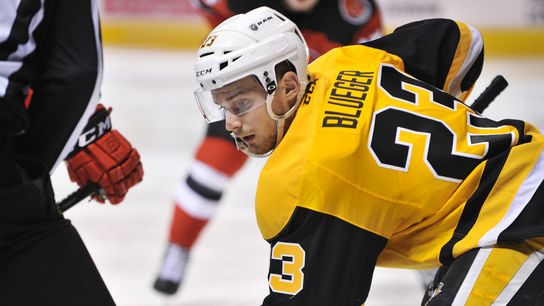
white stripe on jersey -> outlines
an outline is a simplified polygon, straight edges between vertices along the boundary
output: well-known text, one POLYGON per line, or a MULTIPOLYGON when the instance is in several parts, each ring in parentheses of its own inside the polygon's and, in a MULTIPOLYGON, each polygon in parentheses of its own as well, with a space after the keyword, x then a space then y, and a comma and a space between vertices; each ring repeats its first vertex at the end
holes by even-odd
POLYGON ((228 176, 209 166, 208 165, 197 160, 194 160, 190 168, 189 173, 194 180, 200 184, 208 188, 218 192, 222 192, 226 187, 230 180, 228 176))
POLYGON ((8 84, 8 79, 13 73, 21 68, 22 64, 22 62, 14 62, 0 61, 0 97, 4 97, 6 93, 6 91, 8 84))
MULTIPOLYGON (((176 204, 191 216, 201 219, 207 219, 211 218, 217 209, 219 201, 207 199, 195 192, 192 188, 188 186, 186 181, 183 181, 180 186, 176 189, 174 196, 176 204)), ((197 160, 194 160, 189 171, 189 175, 198 183, 208 188, 218 192, 222 192, 229 182, 230 178, 226 175, 207 165, 197 160)))
POLYGON ((21 0, 4 0, 0 2, 0 20, 3 22, 0 25, 0 42, 4 42, 7 38, 11 31, 11 29, 16 17, 16 10, 21 0))
POLYGON ((502 292, 497 298, 492 305, 507 305, 524 283, 529 277, 541 261, 542 251, 536 251, 531 254, 522 265, 514 276, 502 292))
POLYGON ((468 298, 480 273, 490 254, 493 249, 491 246, 487 248, 483 248, 479 250, 461 286, 458 291, 457 295, 452 303, 452 306, 460 306, 465 305, 468 298))
POLYGON ((485 234, 479 241, 478 246, 487 246, 496 244, 499 234, 514 222, 529 202, 544 179, 544 149, 540 155, 534 166, 531 170, 529 174, 524 180, 521 185, 517 190, 517 192, 513 199, 507 212, 500 222, 485 234))
MULTIPOLYGON (((44 0, 40 0, 41 9, 32 17, 28 30, 29 36, 29 40, 23 44, 19 44, 16 51, 8 56, 7 61, 0 61, 0 97, 4 97, 8 86, 8 78, 22 67, 22 60, 36 48, 36 44, 34 36, 32 34, 43 19, 44 11, 44 0)), ((0 42, 4 42, 8 39, 14 24, 16 18, 17 8, 22 0, 9 1, 11 0, 2 0, 0 3, 0 42)))
POLYGON ((483 40, 479 31, 473 27, 467 24, 471 32, 471 45, 469 48, 468 54, 465 59, 458 72, 453 78, 450 83, 448 87, 448 93, 458 98, 459 98, 462 92, 461 89, 461 83, 470 69, 478 58, 478 56, 483 48, 483 40))
POLYGON ((206 199, 197 193, 187 185, 186 181, 183 181, 180 185, 176 190, 174 194, 174 199, 177 205, 188 214, 193 217, 206 220, 211 218, 218 208, 217 201, 213 200, 206 199))

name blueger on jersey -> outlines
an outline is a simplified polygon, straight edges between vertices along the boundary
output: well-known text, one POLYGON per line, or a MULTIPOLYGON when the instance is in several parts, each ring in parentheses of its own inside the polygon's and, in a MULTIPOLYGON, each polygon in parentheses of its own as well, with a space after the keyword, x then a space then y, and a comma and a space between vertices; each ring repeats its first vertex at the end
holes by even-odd
POLYGON ((367 97, 367 93, 374 79, 374 72, 366 72, 346 70, 347 71, 340 71, 336 78, 336 82, 334 84, 328 99, 327 105, 322 123, 322 127, 326 128, 333 127, 347 128, 356 129, 359 118, 361 114, 361 110, 367 97))

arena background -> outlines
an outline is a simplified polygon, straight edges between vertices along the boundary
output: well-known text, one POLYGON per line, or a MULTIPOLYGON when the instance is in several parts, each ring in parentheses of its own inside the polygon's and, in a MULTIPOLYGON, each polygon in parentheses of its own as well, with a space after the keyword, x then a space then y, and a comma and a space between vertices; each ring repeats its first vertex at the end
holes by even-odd
MULTIPOLYGON (((378 0, 378 4, 382 6, 384 22, 389 31, 400 25, 416 19, 443 17, 458 19, 476 26, 483 34, 488 55, 527 55, 544 54, 544 0, 518 0, 514 1, 502 0, 458 0, 454 1, 444 0, 378 0)), ((102 0, 103 39, 108 44, 169 48, 195 48, 207 33, 207 26, 195 11, 189 0, 102 0)))

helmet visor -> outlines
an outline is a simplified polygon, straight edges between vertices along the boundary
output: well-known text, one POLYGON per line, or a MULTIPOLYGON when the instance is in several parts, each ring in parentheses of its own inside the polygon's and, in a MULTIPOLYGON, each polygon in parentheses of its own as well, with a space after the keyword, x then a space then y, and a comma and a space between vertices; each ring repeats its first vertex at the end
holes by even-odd
POLYGON ((194 91, 194 96, 198 107, 201 113, 204 117, 208 123, 211 123, 223 120, 225 119, 225 113, 223 108, 221 105, 214 103, 213 98, 211 92, 202 88, 198 88, 198 89, 194 91))
POLYGON ((209 91, 202 88, 197 89, 194 94, 198 106, 205 119, 210 123, 222 120, 226 117, 225 112, 235 116, 241 116, 251 111, 256 109, 266 103, 267 93, 254 76, 249 76, 240 80, 224 86, 220 88, 209 91))

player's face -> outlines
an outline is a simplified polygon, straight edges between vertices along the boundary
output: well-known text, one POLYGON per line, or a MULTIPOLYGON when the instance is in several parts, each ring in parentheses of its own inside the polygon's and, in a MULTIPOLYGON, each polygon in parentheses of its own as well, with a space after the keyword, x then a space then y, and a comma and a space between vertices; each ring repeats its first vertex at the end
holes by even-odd
POLYGON ((274 148, 276 140, 276 125, 274 120, 268 115, 265 104, 267 96, 265 91, 256 79, 252 75, 212 91, 214 102, 224 108, 226 120, 226 130, 233 132, 234 136, 243 141, 251 152, 255 154, 265 154, 274 148))

